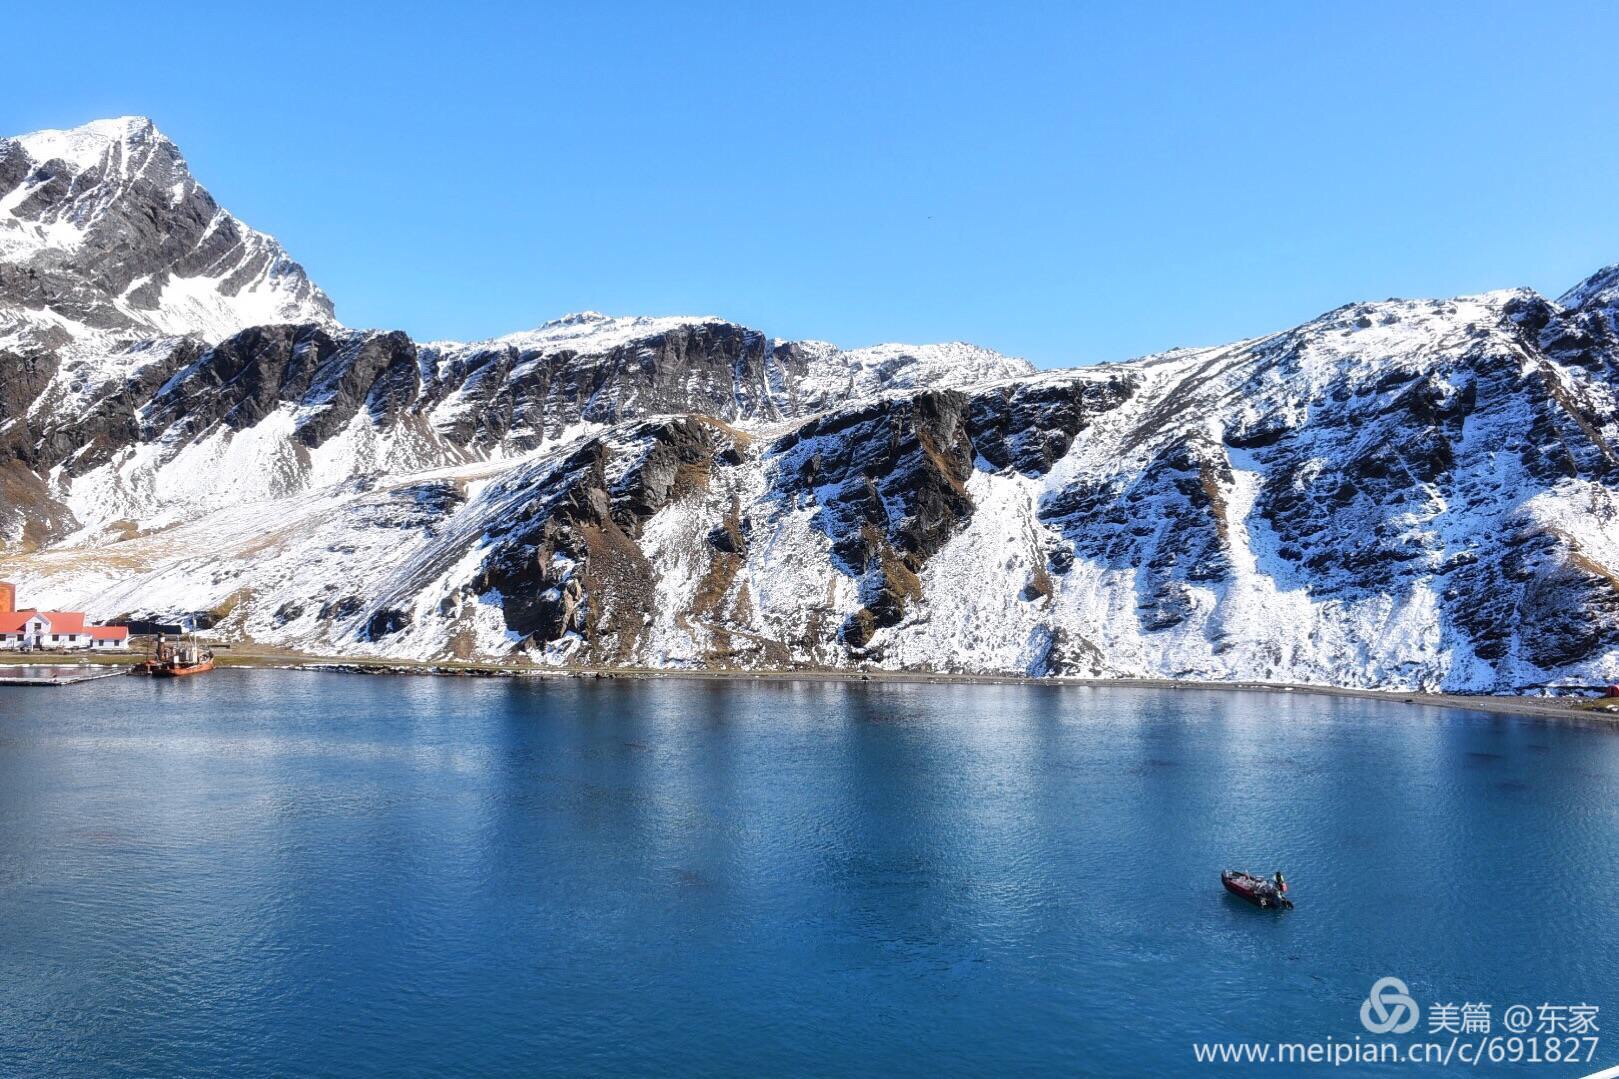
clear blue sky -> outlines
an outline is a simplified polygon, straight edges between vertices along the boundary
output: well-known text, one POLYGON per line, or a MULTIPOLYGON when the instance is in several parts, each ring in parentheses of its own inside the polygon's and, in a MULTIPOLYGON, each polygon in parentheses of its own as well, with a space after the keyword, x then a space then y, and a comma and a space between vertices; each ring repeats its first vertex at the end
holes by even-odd
POLYGON ((333 297, 345 323, 404 328, 420 338, 492 336, 586 307, 619 314, 717 313, 786 337, 821 337, 844 344, 965 339, 1057 366, 1232 339, 1288 326, 1348 300, 1461 293, 1524 284, 1555 294, 1619 255, 1619 126, 1613 76, 1619 5, 1409 3, 1370 5, 803 4, 356 5, 80 3, 11 5, 0 131, 14 133, 130 113, 153 116, 224 205, 281 240, 333 297))

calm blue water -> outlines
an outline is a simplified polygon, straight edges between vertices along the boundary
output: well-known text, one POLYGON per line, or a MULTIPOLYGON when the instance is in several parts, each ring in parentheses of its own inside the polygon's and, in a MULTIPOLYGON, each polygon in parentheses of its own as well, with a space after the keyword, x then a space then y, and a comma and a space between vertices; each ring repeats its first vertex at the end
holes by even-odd
POLYGON ((1616 1031, 1590 1068, 1520 1068, 1522 1074, 1573 1075, 1619 1061, 1619 734, 1521 719, 1301 695, 1036 687, 666 681, 546 683, 226 671, 176 683, 120 678, 61 689, 0 689, 0 1075, 825 1074, 1192 1074, 1192 1041, 1354 1039, 1360 1002, 1378 976, 1403 976, 1419 1001, 1600 1003, 1616 1031), (1298 910, 1264 913, 1223 895, 1216 875, 1225 864, 1289 873, 1298 910))

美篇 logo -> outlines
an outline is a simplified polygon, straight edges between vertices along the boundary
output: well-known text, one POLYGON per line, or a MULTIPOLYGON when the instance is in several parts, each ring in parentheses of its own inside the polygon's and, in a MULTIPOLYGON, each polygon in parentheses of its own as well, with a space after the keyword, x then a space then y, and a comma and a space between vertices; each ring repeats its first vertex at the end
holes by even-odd
POLYGON ((1369 1032, 1376 1034, 1406 1034, 1415 1027, 1419 1019, 1419 1007, 1410 994, 1407 984, 1397 977, 1382 977, 1374 983, 1367 999, 1362 1002, 1360 1009, 1361 1022, 1369 1032))

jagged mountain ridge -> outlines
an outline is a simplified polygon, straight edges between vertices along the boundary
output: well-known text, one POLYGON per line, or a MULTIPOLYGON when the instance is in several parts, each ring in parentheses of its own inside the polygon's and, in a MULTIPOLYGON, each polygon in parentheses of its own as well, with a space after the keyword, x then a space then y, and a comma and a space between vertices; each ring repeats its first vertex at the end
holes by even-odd
POLYGON ((0 356, 2 483, 33 498, 11 535, 40 549, 0 559, 25 588, 108 615, 201 612, 224 632, 314 652, 422 657, 527 655, 538 662, 713 667, 855 666, 1080 676, 1148 675, 1480 690, 1619 677, 1619 351, 1613 267, 1551 302, 1525 289, 1450 300, 1352 304, 1288 332, 1227 346, 1043 375, 972 346, 886 346, 847 353, 818 342, 784 342, 719 319, 611 319, 588 312, 490 342, 413 344, 404 334, 344 330, 327 320, 251 328, 213 344, 201 335, 135 340, 95 362, 95 377, 63 381, 60 349, 0 356))

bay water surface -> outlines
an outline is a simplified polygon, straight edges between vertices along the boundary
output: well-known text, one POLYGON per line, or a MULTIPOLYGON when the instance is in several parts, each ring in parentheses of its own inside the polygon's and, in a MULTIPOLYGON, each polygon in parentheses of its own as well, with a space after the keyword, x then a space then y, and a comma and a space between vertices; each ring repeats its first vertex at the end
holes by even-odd
POLYGON ((1371 1041, 1359 1009, 1377 978, 1399 976, 1420 1004, 1486 1002, 1497 1024, 1509 1004, 1597 1004, 1614 1030, 1589 1066, 1519 1066, 1519 1074, 1578 1075, 1619 1060, 1619 735, 1602 728, 1321 695, 1050 686, 692 680, 486 680, 227 670, 188 680, 110 679, 62 689, 0 689, 0 1075, 699 1075, 1190 1074, 1195 1042, 1371 1041), (1288 873, 1297 910, 1262 912, 1223 893, 1217 874, 1226 866, 1288 873))

